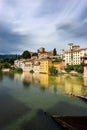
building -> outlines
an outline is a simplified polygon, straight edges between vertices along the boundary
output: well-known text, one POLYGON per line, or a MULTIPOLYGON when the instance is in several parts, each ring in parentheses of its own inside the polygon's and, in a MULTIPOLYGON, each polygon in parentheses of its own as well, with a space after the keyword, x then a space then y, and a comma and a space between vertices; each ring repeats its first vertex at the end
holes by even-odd
POLYGON ((80 49, 80 46, 78 45, 74 45, 73 43, 69 43, 68 45, 68 49, 66 51, 63 49, 61 50, 61 54, 60 54, 63 60, 65 60, 65 67, 67 64, 72 65, 77 65, 81 64, 81 57, 86 55, 87 53, 87 48, 80 49))
POLYGON ((22 68, 24 70, 22 71, 26 71, 30 72, 30 70, 33 70, 33 61, 29 59, 21 59, 19 60, 15 60, 14 63, 14 67, 22 68))
POLYGON ((81 63, 83 67, 83 73, 84 77, 87 77, 87 56, 83 56, 82 58, 81 56, 81 63))
POLYGON ((30 72, 32 69, 33 71, 33 62, 31 61, 25 60, 24 65, 23 71, 30 72))
POLYGON ((64 62, 63 61, 61 62, 53 62, 53 66, 57 69, 55 70, 58 70, 58 72, 62 72, 60 71, 64 70, 64 62))
POLYGON ((44 53, 45 52, 45 48, 42 47, 38 49, 37 52, 40 53, 44 53))
POLYGON ((80 50, 72 50, 74 51, 66 52, 65 53, 65 65, 69 64, 70 65, 77 65, 81 63, 80 58, 80 50))
POLYGON ((49 71, 49 67, 53 65, 51 60, 49 59, 41 59, 40 62, 40 73, 47 73, 48 75, 49 71))
POLYGON ((24 66, 24 61, 26 60, 23 59, 19 59, 21 60, 15 60, 14 63, 14 67, 22 68, 23 70, 24 66))
POLYGON ((60 51, 60 58, 64 60, 65 60, 65 51, 66 50, 62 49, 60 51))
POLYGON ((87 55, 87 48, 82 48, 84 49, 80 49, 80 56, 82 57, 86 55, 87 55))
POLYGON ((65 51, 65 65, 69 64, 70 65, 77 65, 81 63, 80 58, 80 50, 81 52, 80 47, 79 45, 73 45, 73 43, 69 43, 71 44, 68 44, 68 49, 69 50, 65 51))

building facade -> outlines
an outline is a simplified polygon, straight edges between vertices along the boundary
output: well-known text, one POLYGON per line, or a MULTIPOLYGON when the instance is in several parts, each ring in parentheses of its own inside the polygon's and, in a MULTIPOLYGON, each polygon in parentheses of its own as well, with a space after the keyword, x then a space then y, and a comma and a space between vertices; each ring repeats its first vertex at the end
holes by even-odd
POLYGON ((53 65, 59 73, 60 72, 63 70, 64 70, 64 62, 63 61, 61 62, 54 62, 53 65))
POLYGON ((84 77, 87 77, 87 56, 83 56, 82 58, 81 56, 81 63, 83 67, 83 71, 84 77))
POLYGON ((53 65, 51 60, 47 59, 42 59, 40 62, 40 73, 47 73, 48 75, 49 71, 49 67, 53 65))
POLYGON ((63 51, 65 63, 65 67, 67 64, 72 65, 77 65, 81 64, 81 57, 86 55, 87 53, 87 48, 82 49, 81 50, 79 45, 73 45, 73 43, 69 43, 71 44, 68 44, 68 50, 65 51, 65 54, 63 49, 63 51))

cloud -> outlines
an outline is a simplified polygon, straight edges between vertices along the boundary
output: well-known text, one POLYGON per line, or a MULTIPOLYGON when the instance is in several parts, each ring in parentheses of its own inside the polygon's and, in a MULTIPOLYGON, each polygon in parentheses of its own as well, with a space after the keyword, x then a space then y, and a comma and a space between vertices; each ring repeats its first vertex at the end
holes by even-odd
POLYGON ((17 50, 19 51, 20 50, 22 45, 26 45, 26 39, 29 39, 29 36, 20 34, 13 31, 10 25, 10 28, 9 25, 10 24, 0 23, 0 53, 8 53, 13 51, 14 53, 16 49, 17 50))
POLYGON ((7 6, 12 6, 13 7, 17 5, 17 0, 3 0, 5 4, 9 5, 7 6))
POLYGON ((87 40, 87 21, 83 22, 73 22, 69 21, 71 22, 65 23, 66 22, 59 24, 61 25, 57 25, 57 30, 60 35, 61 32, 62 36, 64 35, 68 37, 66 38, 72 37, 73 38, 77 38, 78 40, 78 38, 82 39, 80 38, 85 39, 87 40))
POLYGON ((87 4, 86 6, 81 13, 80 17, 80 21, 81 20, 87 19, 87 4))
POLYGON ((55 47, 59 49, 60 49, 67 44, 67 41, 73 42, 74 41, 79 41, 80 45, 82 41, 85 45, 87 38, 86 39, 87 32, 87 13, 86 15, 87 9, 87 1, 85 0, 74 0, 76 1, 70 0, 21 0, 0 0, 0 53, 8 53, 17 52, 15 53, 21 52, 26 49, 27 49, 31 51, 35 51, 40 47, 45 47, 49 50, 55 47))
POLYGON ((58 9, 59 12, 57 13, 62 12, 61 11, 64 6, 63 3, 66 4, 66 1, 62 0, 52 0, 48 1, 50 0, 46 1, 48 0, 43 0, 41 3, 40 8, 38 10, 38 14, 36 15, 43 17, 41 16, 52 15, 58 12, 57 11, 58 9))

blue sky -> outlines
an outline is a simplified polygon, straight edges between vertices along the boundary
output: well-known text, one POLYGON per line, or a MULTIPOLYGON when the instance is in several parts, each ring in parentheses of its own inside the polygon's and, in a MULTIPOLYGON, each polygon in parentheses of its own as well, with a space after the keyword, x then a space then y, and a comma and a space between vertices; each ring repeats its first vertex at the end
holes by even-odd
POLYGON ((55 48, 56 48, 58 52, 62 49, 66 49, 67 48, 67 44, 70 43, 78 44, 83 48, 87 47, 87 0, 0 0, 0 54, 11 54, 15 53, 20 54, 25 50, 33 51, 37 51, 37 49, 41 47, 45 47, 47 51, 48 50, 51 50, 55 48))

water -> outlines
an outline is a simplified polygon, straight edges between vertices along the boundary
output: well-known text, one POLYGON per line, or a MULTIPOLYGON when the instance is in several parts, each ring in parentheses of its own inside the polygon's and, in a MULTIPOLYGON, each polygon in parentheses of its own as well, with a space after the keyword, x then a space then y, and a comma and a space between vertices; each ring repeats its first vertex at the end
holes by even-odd
MULTIPOLYGON (((48 129, 57 130, 56 126, 49 117, 44 114, 44 112, 46 112, 50 115, 56 114, 61 115, 87 115, 87 103, 76 97, 74 96, 81 95, 86 95, 87 93, 86 81, 81 78, 76 77, 67 75, 62 75, 55 77, 49 76, 45 74, 39 74, 35 75, 35 74, 32 75, 28 73, 19 74, 7 73, 3 73, 5 74, 0 74, 0 130, 50 130, 48 129)), ((60 126, 59 129, 61 129, 60 126)))

